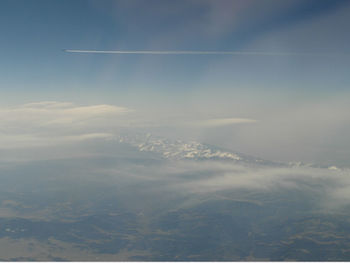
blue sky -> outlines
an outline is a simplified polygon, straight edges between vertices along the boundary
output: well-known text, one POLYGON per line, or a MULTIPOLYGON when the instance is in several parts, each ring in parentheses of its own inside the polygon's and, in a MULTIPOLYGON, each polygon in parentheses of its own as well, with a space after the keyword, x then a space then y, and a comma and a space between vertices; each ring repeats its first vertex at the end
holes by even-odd
MULTIPOLYGON (((61 50, 66 48, 87 49, 122 49, 126 50, 143 49, 170 50, 214 50, 292 52, 329 53, 347 53, 349 39, 347 32, 348 19, 343 17, 343 21, 333 21, 332 16, 347 8, 347 1, 282 1, 234 1, 52 1, 16 1, 1 1, 1 56, 2 86, 11 91, 31 88, 31 92, 44 93, 49 96, 62 90, 69 93, 88 91, 99 92, 102 85, 110 91, 125 93, 125 89, 145 89, 164 93, 180 89, 182 92, 195 87, 197 83, 214 65, 228 60, 233 66, 222 71, 220 78, 224 78, 225 85, 235 80, 239 83, 255 83, 247 79, 252 75, 267 86, 281 86, 279 83, 304 81, 309 83, 311 88, 324 82, 323 76, 329 84, 340 79, 348 85, 348 79, 344 79, 344 71, 348 62, 347 58, 337 57, 332 59, 300 57, 285 58, 267 57, 163 57, 80 55, 64 54, 61 50), (329 27, 324 27, 322 23, 329 18, 329 27), (139 80, 135 80, 135 72, 145 71, 138 76, 139 80), (313 69, 305 74, 305 69, 313 69)), ((345 89, 343 83, 336 83, 335 89, 345 89)), ((211 77, 214 82, 218 82, 219 72, 211 77)), ((320 89, 327 89, 324 84, 320 89)))
POLYGON ((259 125, 226 127, 221 130, 177 131, 204 140, 268 158, 297 159, 328 161, 335 152, 340 156, 332 158, 346 163, 348 141, 346 135, 349 128, 347 114, 349 78, 349 57, 350 37, 348 33, 350 22, 350 5, 348 1, 336 0, 217 0, 180 0, 176 1, 158 0, 91 1, 69 0, 1 0, 0 5, 0 72, 1 102, 4 107, 39 101, 61 101, 82 104, 109 104, 149 113, 156 120, 190 115, 194 118, 247 118, 259 120, 259 125), (64 53, 62 49, 117 50, 191 50, 276 52, 296 55, 276 56, 191 56, 181 55, 175 56, 78 54, 64 53), (315 108, 322 115, 315 117, 315 108), (314 136, 320 129, 324 131, 318 136, 314 136), (305 141, 311 145, 306 150, 305 141), (284 150, 279 147, 268 146, 279 144, 284 150), (289 119, 288 123, 284 122, 286 115, 289 119))

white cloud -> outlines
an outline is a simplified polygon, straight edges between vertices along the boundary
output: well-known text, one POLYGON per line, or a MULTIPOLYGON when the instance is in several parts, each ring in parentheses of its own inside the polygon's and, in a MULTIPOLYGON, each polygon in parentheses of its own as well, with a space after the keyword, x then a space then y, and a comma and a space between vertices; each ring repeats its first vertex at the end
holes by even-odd
POLYGON ((199 121, 194 122, 193 125, 198 126, 210 127, 223 126, 237 124, 252 123, 256 123, 257 121, 257 120, 245 118, 218 118, 214 119, 210 119, 199 121))
POLYGON ((250 195, 254 201, 258 194, 264 194, 274 196, 281 196, 285 193, 292 196, 300 196, 300 200, 314 203, 314 209, 318 211, 331 212, 350 204, 350 169, 329 170, 324 168, 316 168, 303 166, 295 167, 260 166, 249 164, 242 165, 231 162, 209 161, 175 161, 171 162, 158 163, 151 165, 134 165, 130 163, 124 166, 119 166, 115 168, 99 170, 99 173, 105 173, 111 176, 115 175, 116 180, 124 177, 127 180, 135 180, 134 183, 143 187, 144 191, 157 192, 173 192, 177 195, 193 196, 197 196, 199 200, 214 198, 221 196, 225 196, 229 197, 233 195, 239 198, 249 198, 250 195), (145 182, 150 184, 149 189, 144 189, 145 182))
POLYGON ((86 140, 96 138, 110 138, 112 129, 125 125, 124 115, 132 111, 128 108, 109 105, 78 106, 67 102, 43 101, 45 102, 40 102, 25 104, 20 106, 7 108, 0 108, 0 140, 1 144, 0 148, 15 148, 51 145, 58 143, 86 140))

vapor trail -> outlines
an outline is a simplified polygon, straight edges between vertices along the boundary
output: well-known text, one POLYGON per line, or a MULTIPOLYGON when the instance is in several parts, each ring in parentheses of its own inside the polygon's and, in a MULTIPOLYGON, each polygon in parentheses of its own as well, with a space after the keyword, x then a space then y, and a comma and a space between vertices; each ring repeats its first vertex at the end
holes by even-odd
POLYGON ((145 50, 88 50, 81 50, 67 49, 63 52, 74 53, 81 53, 104 54, 132 54, 155 55, 247 55, 251 56, 255 55, 262 56, 327 56, 326 54, 306 53, 296 53, 274 52, 251 52, 229 51, 167 51, 145 50))

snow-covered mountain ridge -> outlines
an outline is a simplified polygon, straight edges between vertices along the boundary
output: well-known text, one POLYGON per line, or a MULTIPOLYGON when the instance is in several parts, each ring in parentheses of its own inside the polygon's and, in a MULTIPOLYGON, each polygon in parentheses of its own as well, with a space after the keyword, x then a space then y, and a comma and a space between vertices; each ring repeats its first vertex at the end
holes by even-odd
POLYGON ((209 146, 195 141, 185 142, 181 140, 171 140, 151 135, 152 134, 140 135, 141 134, 133 136, 119 136, 119 142, 131 144, 139 149, 139 151, 153 152, 157 153, 168 159, 217 159, 228 160, 234 160, 238 161, 243 159, 239 155, 234 153, 211 148, 209 146))
POLYGON ((224 150, 217 147, 212 146, 195 141, 172 140, 157 136, 148 133, 146 134, 136 134, 118 135, 117 140, 121 143, 126 143, 136 148, 142 152, 150 152, 159 154, 162 158, 172 160, 215 160, 230 161, 260 165, 266 165, 284 167, 301 167, 326 168, 330 170, 339 170, 340 168, 333 166, 322 166, 309 163, 295 162, 284 163, 269 161, 239 153, 235 153, 228 150, 224 150))

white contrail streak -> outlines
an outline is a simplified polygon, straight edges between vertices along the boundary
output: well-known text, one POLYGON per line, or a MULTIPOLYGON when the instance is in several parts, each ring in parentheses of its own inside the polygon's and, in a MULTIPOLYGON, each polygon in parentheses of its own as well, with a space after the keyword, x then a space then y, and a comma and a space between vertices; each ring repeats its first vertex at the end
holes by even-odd
POLYGON ((64 52, 73 53, 81 53, 104 54, 131 54, 154 55, 249 55, 254 56, 252 55, 265 56, 328 56, 324 54, 306 53, 294 53, 272 52, 251 52, 229 51, 166 51, 144 50, 87 50, 81 50, 65 49, 64 52))

